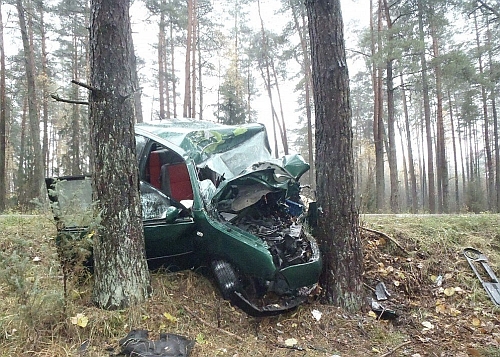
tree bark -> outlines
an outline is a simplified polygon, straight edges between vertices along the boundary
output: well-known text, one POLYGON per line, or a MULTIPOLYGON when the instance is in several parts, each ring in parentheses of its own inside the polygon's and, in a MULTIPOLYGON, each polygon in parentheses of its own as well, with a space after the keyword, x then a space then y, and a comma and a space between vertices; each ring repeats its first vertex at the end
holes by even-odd
POLYGON ((390 173, 390 182, 391 186, 390 201, 391 211, 394 213, 399 213, 399 188, 398 175, 397 158, 395 132, 395 121, 394 98, 394 89, 393 66, 394 60, 392 50, 394 40, 392 33, 392 22, 388 5, 387 0, 383 0, 387 25, 389 35, 387 40, 388 56, 386 63, 387 104, 388 140, 389 147, 388 154, 388 158, 390 173))
MULTIPOLYGON (((446 154, 446 146, 444 129, 443 106, 442 79, 442 70, 439 61, 435 61, 434 69, 436 85, 437 117, 436 123, 437 133, 436 144, 437 148, 436 152, 438 192, 438 200, 439 212, 449 213, 449 199, 448 164, 446 154)), ((439 50, 438 37, 436 26, 432 23, 431 28, 431 33, 433 44, 433 50, 434 58, 439 58, 440 54, 439 50)))
POLYGON ((43 172, 43 164, 40 139, 40 129, 38 113, 37 95, 35 88, 35 66, 33 48, 29 36, 25 16, 25 11, 22 0, 17 0, 16 5, 18 13, 24 53, 25 71, 27 83, 28 111, 29 124, 30 130, 31 144, 33 151, 33 158, 31 163, 33 172, 27 178, 29 183, 30 199, 40 199, 46 195, 42 196, 43 172))
POLYGON ((412 143, 412 137, 410 129, 409 120, 409 116, 405 88, 404 90, 403 75, 400 76, 401 81, 402 95, 402 100, 404 113, 405 123, 405 128, 407 141, 408 161, 409 172, 411 184, 411 213, 418 213, 418 202, 417 185, 416 178, 414 161, 412 143))
POLYGON ((183 113, 183 117, 186 118, 191 115, 191 63, 192 41, 193 34, 192 33, 193 27, 192 23, 193 19, 193 0, 187 0, 188 12, 187 34, 186 43, 185 66, 185 73, 184 94, 183 113))
POLYGON ((418 0, 418 14, 419 36, 422 46, 420 55, 422 71, 422 84, 424 107, 424 116, 426 133, 427 147, 427 174, 429 213, 436 213, 435 192, 435 184, 433 148, 432 138, 431 117, 430 108, 429 91, 428 76, 427 69, 428 71, 427 61, 425 55, 425 40, 423 20, 423 10, 422 3, 418 0))
POLYGON ((134 132, 134 76, 130 57, 133 52, 130 36, 129 0, 91 0, 90 46, 91 89, 90 102, 90 127, 93 195, 100 221, 94 236, 94 280, 93 300, 100 308, 113 309, 120 309, 143 302, 150 294, 149 274, 145 257, 144 241, 134 132))
POLYGON ((309 22, 316 120, 316 168, 317 190, 322 193, 318 198, 318 203, 323 212, 319 217, 317 229, 315 233, 323 252, 324 266, 320 281, 321 285, 324 289, 323 299, 328 302, 345 308, 351 311, 359 310, 363 301, 362 275, 363 271, 363 259, 358 226, 358 213, 355 206, 354 189, 353 136, 352 130, 348 71, 346 60, 340 0, 306 0, 306 6, 309 22))
POLYGON ((5 65, 4 37, 3 32, 3 23, 1 1, 0 4, 0 212, 4 211, 6 207, 7 188, 6 181, 6 117, 6 98, 5 65))

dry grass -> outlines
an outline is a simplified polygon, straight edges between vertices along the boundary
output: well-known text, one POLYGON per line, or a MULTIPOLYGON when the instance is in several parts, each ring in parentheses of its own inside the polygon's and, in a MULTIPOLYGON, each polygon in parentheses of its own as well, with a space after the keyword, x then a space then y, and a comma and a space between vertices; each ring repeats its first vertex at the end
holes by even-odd
POLYGON ((159 272, 152 275, 154 295, 146 304, 121 311, 104 311, 94 308, 90 302, 91 278, 71 283, 67 300, 63 300, 62 278, 53 241, 55 230, 50 217, 40 217, 14 216, 0 217, 0 292, 3 301, 0 305, 0 356, 78 356, 80 346, 87 340, 86 356, 108 356, 118 352, 118 340, 134 328, 150 330, 150 337, 156 338, 160 332, 173 332, 197 341, 191 356, 331 356, 337 354, 341 356, 397 356, 500 356, 500 330, 499 311, 488 298, 461 254, 463 247, 474 246, 487 254, 495 271, 500 271, 500 215, 428 216, 361 216, 362 225, 385 233, 400 243, 408 256, 390 240, 374 233, 364 233, 366 296, 370 297, 377 282, 384 281, 392 295, 386 305, 400 314, 395 321, 377 320, 367 311, 353 314, 313 301, 288 314, 266 318, 251 318, 221 299, 209 280, 193 271, 175 273, 159 272), (82 314, 89 319, 85 327, 74 325, 70 319, 78 314, 82 314), (436 287, 431 279, 432 274, 445 276, 442 288, 436 287), (442 291, 449 287, 459 287, 464 291, 448 296, 442 291), (318 322, 310 312, 315 309, 324 313, 318 322), (298 343, 288 348, 285 341, 294 337, 298 343), (426 330, 422 322, 432 324, 433 328, 426 330))

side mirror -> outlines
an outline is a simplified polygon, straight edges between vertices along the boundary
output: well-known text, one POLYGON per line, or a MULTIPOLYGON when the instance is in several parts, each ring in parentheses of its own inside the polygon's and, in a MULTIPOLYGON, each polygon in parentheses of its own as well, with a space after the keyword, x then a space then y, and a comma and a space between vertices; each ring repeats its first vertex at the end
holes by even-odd
POLYGON ((169 206, 166 211, 165 215, 165 219, 166 223, 173 223, 177 218, 182 210, 173 206, 169 206))

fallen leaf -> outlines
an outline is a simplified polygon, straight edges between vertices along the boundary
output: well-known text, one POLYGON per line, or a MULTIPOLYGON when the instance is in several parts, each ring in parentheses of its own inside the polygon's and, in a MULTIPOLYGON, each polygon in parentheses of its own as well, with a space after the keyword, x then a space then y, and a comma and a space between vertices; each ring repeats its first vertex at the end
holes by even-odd
POLYGON ((431 322, 427 321, 423 321, 421 324, 427 329, 434 329, 434 325, 431 322))
POLYGON ((444 290, 444 294, 449 297, 455 294, 455 288, 453 287, 449 287, 445 289, 444 290))
POLYGON ((447 309, 445 304, 440 304, 436 305, 436 313, 445 314, 447 309))
POLYGON ((165 312, 164 314, 163 312, 163 316, 170 322, 174 323, 178 322, 178 319, 170 314, 165 312))
POLYGON ((78 326, 83 328, 87 326, 88 322, 88 317, 81 313, 77 313, 76 316, 72 317, 71 318, 71 323, 78 326))

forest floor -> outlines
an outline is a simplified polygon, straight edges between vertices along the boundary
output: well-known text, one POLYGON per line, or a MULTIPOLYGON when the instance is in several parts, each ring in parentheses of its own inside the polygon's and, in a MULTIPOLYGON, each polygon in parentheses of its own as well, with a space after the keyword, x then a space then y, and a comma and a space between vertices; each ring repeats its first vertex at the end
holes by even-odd
POLYGON ((465 247, 473 247, 482 251, 487 257, 491 267, 500 275, 500 215, 482 214, 478 215, 450 215, 430 216, 388 215, 360 216, 365 269, 364 279, 366 308, 358 313, 348 313, 338 308, 320 303, 313 299, 292 312, 274 317, 252 318, 224 301, 207 278, 192 271, 176 273, 158 272, 151 275, 154 293, 151 299, 143 305, 120 311, 102 311, 91 305, 91 279, 80 278, 78 282, 69 281, 65 290, 54 243, 55 228, 49 216, 24 216, 12 215, 0 217, 0 295, 3 301, 0 305, 0 356, 113 356, 119 352, 118 341, 134 328, 150 330, 150 338, 157 339, 160 332, 175 333, 196 341, 190 356, 229 356, 233 357, 276 356, 500 356, 500 309, 495 306, 468 264, 462 252, 465 247), (367 303, 375 298, 374 289, 379 282, 384 282, 390 297, 380 302, 390 319, 379 319, 367 303))

